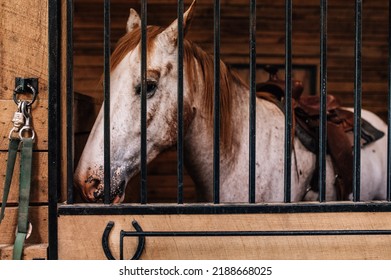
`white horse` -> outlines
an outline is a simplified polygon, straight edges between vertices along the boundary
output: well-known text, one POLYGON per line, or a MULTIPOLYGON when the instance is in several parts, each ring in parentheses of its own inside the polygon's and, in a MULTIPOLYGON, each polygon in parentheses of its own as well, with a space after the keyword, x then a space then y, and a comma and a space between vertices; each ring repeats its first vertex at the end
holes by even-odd
MULTIPOLYGON (((126 184, 139 172, 140 160, 140 102, 141 64, 140 19, 137 13, 131 9, 127 25, 127 33, 120 40, 112 56, 110 88, 111 96, 111 170, 113 175, 111 189, 111 202, 123 202, 126 184)), ((212 201, 213 171, 213 57, 206 53, 192 42, 184 40, 184 130, 185 166, 196 184, 198 194, 208 201, 212 201)), ((165 150, 175 146, 177 138, 177 19, 166 28, 148 26, 147 65, 147 161, 150 162, 165 150)), ((248 202, 249 114, 249 89, 241 79, 222 62, 220 79, 221 89, 221 177, 220 202, 248 202)), ((282 202, 284 197, 284 115, 276 105, 257 97, 256 105, 256 202, 282 202)), ((380 118, 370 112, 362 110, 362 116, 374 126, 386 134, 383 138, 364 147, 361 153, 361 200, 384 199, 386 194, 386 176, 387 126, 380 118)), ((78 164, 74 177, 75 184, 81 191, 82 196, 89 201, 97 201, 103 197, 103 105, 78 164)), ((305 148, 299 140, 295 137, 292 155, 292 201, 318 198, 316 193, 309 195, 307 191, 315 166, 316 156, 305 148)), ((331 159, 327 156, 326 165, 326 200, 336 200, 336 191, 334 185, 334 173, 331 159)), ((194 2, 184 14, 184 33, 188 31, 193 16, 194 2)))

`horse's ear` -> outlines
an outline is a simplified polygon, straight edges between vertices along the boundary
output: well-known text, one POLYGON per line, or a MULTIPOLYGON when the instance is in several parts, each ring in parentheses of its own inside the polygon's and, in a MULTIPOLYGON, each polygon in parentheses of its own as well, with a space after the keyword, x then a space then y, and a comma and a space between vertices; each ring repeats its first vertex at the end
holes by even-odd
POLYGON ((193 19, 194 10, 195 8, 196 0, 193 0, 192 4, 190 6, 186 11, 183 16, 183 21, 184 35, 186 36, 187 33, 190 28, 191 23, 193 19))
POLYGON ((136 28, 140 27, 141 26, 141 22, 140 18, 138 14, 135 10, 131 8, 130 11, 127 23, 126 30, 127 32, 131 32, 132 31, 136 28))
MULTIPOLYGON (((174 51, 177 44, 178 32, 178 21, 177 19, 169 25, 158 37, 158 40, 165 46, 167 46, 169 51, 174 51), (172 48, 168 47, 172 46, 172 48)), ((190 6, 183 15, 183 22, 184 36, 186 35, 192 21, 193 17, 196 0, 193 0, 192 4, 190 6)))

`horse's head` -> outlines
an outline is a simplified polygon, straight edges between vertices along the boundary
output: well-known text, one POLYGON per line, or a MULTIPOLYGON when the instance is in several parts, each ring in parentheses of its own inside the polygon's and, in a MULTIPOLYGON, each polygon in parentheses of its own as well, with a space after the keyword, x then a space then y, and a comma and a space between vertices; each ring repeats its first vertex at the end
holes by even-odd
MULTIPOLYGON (((141 32, 140 28, 141 24, 138 14, 131 9, 126 28, 127 32, 120 40, 111 58, 110 94, 111 172, 111 184, 110 199, 115 202, 123 201, 125 187, 131 178, 139 172, 140 159, 141 111, 141 32)), ((166 28, 151 26, 147 27, 147 69, 146 73, 147 117, 147 162, 152 161, 158 154, 174 145, 177 140, 177 51, 178 24, 176 19, 171 25, 166 28)), ((83 198, 89 201, 97 201, 103 197, 103 160, 104 156, 103 117, 103 106, 98 116, 81 157, 75 173, 75 184, 81 191, 83 198)), ((184 33, 188 28, 193 14, 194 2, 183 16, 184 33)), ((189 113, 188 102, 189 96, 185 87, 184 102, 184 121, 188 123, 189 113)))

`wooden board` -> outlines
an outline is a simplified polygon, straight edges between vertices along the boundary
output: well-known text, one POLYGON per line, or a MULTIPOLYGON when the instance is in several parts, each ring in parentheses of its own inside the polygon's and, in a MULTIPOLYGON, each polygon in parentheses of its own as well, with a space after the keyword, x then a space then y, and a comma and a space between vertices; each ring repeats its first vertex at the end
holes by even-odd
MULTIPOLYGON (((35 203, 39 203, 48 202, 48 156, 47 152, 33 152, 32 179, 31 183, 30 202, 35 203)), ((11 188, 8 199, 8 203, 18 203, 19 189, 20 163, 20 156, 18 156, 16 162, 12 181, 11 188)), ((0 152, 0 197, 4 196, 3 195, 3 191, 5 176, 8 153, 6 152, 0 152)))
MULTIPOLYGON (((43 99, 39 99, 32 105, 32 125, 35 132, 36 137, 34 147, 35 150, 48 150, 48 101, 43 99)), ((9 141, 8 137, 10 131, 13 127, 12 119, 14 114, 17 110, 16 104, 11 100, 0 100, 0 150, 8 150, 9 141)))
MULTIPOLYGON (((15 77, 35 77, 39 78, 39 99, 47 99, 48 83, 48 9, 48 1, 44 0, 22 0, 0 0, 0 13, 1 17, 0 26, 0 100, 11 100, 15 86, 15 77)), ((2 122, 9 119, 1 119, 2 122)))
MULTIPOLYGON (((131 225, 132 220, 136 220, 144 231, 248 231, 281 230, 346 230, 391 229, 391 213, 308 213, 304 214, 268 214, 224 215, 139 215, 117 216, 59 216, 59 259, 105 259, 101 244, 103 231, 110 220, 116 222, 109 238, 109 245, 115 258, 119 259, 119 230, 134 231, 131 225)), ((147 236, 145 250, 142 255, 141 259, 391 259, 391 236, 314 236, 292 237, 159 237, 152 238, 147 236)), ((127 260, 132 257, 137 245, 136 238, 125 238, 124 245, 124 255, 127 260)))
MULTIPOLYGON (((45 258, 48 239, 48 226, 47 222, 48 210, 47 206, 43 206, 48 200, 48 162, 47 158, 48 140, 48 14, 48 0, 0 0, 0 108, 0 196, 2 197, 9 139, 8 135, 13 126, 12 119, 17 107, 13 100, 13 92, 15 88, 15 77, 30 78, 38 78, 38 93, 36 102, 32 105, 32 125, 36 134, 33 157, 33 169, 31 197, 31 202, 37 206, 30 206, 30 219, 33 225, 33 232, 31 236, 26 242, 23 259, 45 258)), ((18 188, 19 162, 17 162, 7 208, 5 214, 5 218, 0 225, 0 259, 12 259, 12 245, 14 241, 17 217, 18 188)), ((31 99, 31 95, 18 95, 18 99, 31 99)))
MULTIPOLYGON (((22 258, 24 260, 42 259, 46 259, 47 257, 47 252, 48 244, 43 243, 41 244, 29 244, 24 247, 22 258)), ((0 247, 0 260, 12 260, 13 252, 13 245, 8 245, 0 247)))
MULTIPOLYGON (((31 206, 29 209, 29 219, 33 226, 33 230, 30 238, 26 240, 26 244, 33 244, 48 243, 48 206, 31 206)), ((17 216, 18 214, 17 207, 7 207, 5 211, 5 217, 0 226, 0 244, 13 244, 15 237, 15 233, 17 222, 17 216)))

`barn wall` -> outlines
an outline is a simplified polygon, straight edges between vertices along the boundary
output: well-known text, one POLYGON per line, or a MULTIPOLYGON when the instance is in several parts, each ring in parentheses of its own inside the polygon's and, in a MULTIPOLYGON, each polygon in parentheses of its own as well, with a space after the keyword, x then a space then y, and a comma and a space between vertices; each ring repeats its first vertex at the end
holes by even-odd
MULTIPOLYGON (((33 77, 39 79, 39 93, 36 101, 32 107, 33 126, 36 132, 36 141, 34 145, 31 196, 30 219, 33 225, 33 234, 26 242, 27 246, 24 252, 24 259, 39 258, 45 258, 48 239, 47 231, 48 171, 47 151, 48 147, 47 129, 48 87, 48 39, 47 35, 48 25, 48 2, 44 0, 0 0, 0 139, 0 197, 2 197, 6 166, 8 143, 8 134, 12 127, 12 117, 17 108, 12 99, 15 82, 15 77, 33 77)), ((4 219, 0 226, 0 259, 12 259, 12 245, 14 241, 17 218, 18 191, 19 185, 19 164, 16 163, 13 180, 4 219)))
MULTIPOLYGON (((384 119, 386 114, 384 105, 386 101, 387 91, 388 26, 388 1, 382 0, 364 1, 363 9, 363 107, 379 113, 384 119)), ((346 106, 353 106, 354 47, 354 0, 345 1, 332 0, 328 2, 328 92, 338 95, 346 106)), ((96 96, 101 96, 101 87, 98 82, 102 72, 103 36, 103 9, 100 0, 82 0, 75 3, 75 86, 77 91, 96 96)), ((264 0, 257 3, 257 63, 262 64, 269 63, 284 64, 284 46, 285 16, 283 0, 264 0)), ((248 63, 249 13, 248 0, 222 0, 221 5, 221 54, 224 61, 231 64, 240 63, 248 63)), ((293 1, 293 65, 305 64, 319 66, 319 2, 310 0, 293 1)), ((212 54, 213 48, 213 0, 199 0, 197 4, 195 15, 188 38, 194 41, 212 54)), ((113 0, 112 5, 112 47, 124 33, 129 8, 140 9, 139 0, 113 0)), ((176 0, 161 1, 148 1, 148 24, 167 26, 176 16, 176 0)), ((192 1, 185 1, 187 7, 192 1)))
MULTIPOLYGON (((388 2, 384 0, 364 1, 363 8, 363 107, 379 114, 382 118, 386 120, 387 88, 388 28, 388 2)), ((103 0, 81 0, 75 2, 74 41, 75 91, 92 96, 101 102, 102 98, 102 87, 99 82, 103 71, 103 0)), ((329 0, 328 5, 328 92, 337 95, 345 106, 353 106, 354 70, 354 1, 329 0)), ((313 94, 319 92, 319 56, 320 52, 319 39, 319 2, 310 0, 293 1, 293 65, 301 67, 309 66, 310 72, 294 73, 294 78, 301 79, 309 76, 314 87, 306 90, 313 94)), ((240 66, 240 72, 248 81, 249 41, 249 3, 244 0, 221 0, 221 56, 224 61, 235 66, 240 66)), ((264 0, 257 3, 257 63, 261 65, 268 64, 284 64, 285 18, 285 0, 264 0)), ((169 191, 176 183, 176 155, 174 150, 155 160, 148 173, 151 176, 149 180, 150 199, 162 201, 175 201, 175 190, 169 191)), ((213 0, 198 0, 194 19, 187 37, 209 52, 213 53, 213 0)), ((124 34, 129 8, 140 10, 139 0, 113 0, 111 7, 111 37, 113 50, 118 39, 124 34)), ((168 0, 164 1, 150 0, 148 4, 148 24, 167 26, 176 18, 177 0, 168 0)), ((185 190, 187 194, 187 201, 194 201, 195 186, 190 177, 185 174, 185 190)), ((258 71, 257 82, 265 81, 266 77, 262 71, 258 71)), ((137 177, 131 184, 135 188, 138 184, 137 177)), ((190 4, 190 0, 185 3, 186 7, 190 4)), ((132 194, 135 198, 138 194, 132 194)))

